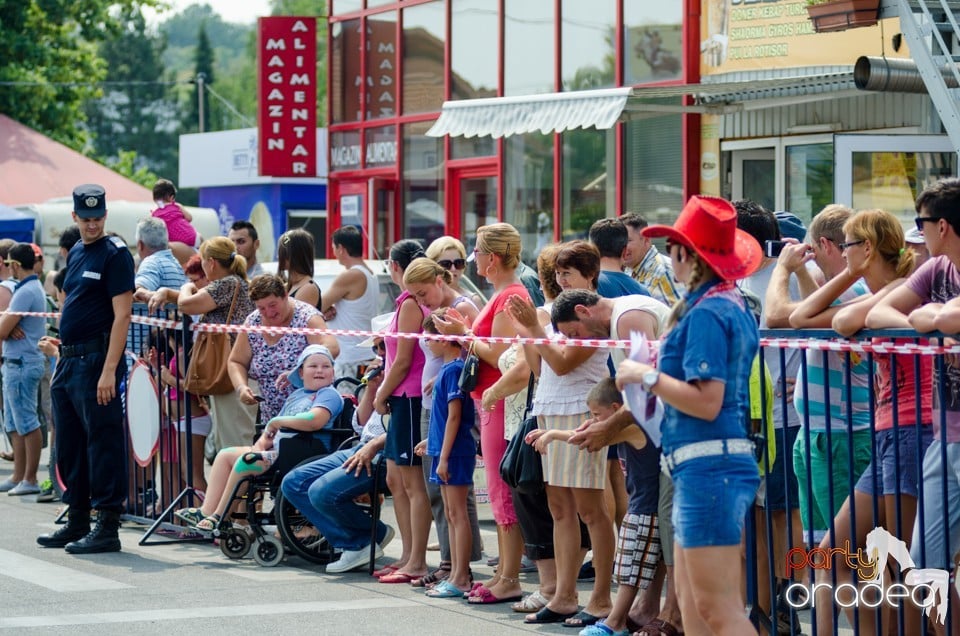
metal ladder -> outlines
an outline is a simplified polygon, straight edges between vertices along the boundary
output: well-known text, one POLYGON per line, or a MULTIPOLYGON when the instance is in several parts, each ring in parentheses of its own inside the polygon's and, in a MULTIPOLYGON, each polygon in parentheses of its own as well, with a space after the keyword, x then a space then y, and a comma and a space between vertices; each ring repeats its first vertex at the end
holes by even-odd
POLYGON ((901 31, 933 103, 956 152, 960 153, 960 89, 948 86, 960 87, 960 68, 956 65, 960 58, 952 52, 960 40, 960 25, 957 18, 960 13, 960 2, 951 0, 887 0, 882 3, 880 17, 893 17, 899 14, 901 31))

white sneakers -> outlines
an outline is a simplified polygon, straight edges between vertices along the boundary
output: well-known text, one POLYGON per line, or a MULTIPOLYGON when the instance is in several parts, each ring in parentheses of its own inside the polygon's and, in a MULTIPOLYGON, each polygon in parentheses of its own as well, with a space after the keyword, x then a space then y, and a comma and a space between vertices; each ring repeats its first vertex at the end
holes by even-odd
POLYGON ((7 490, 7 494, 11 496, 19 496, 37 494, 41 492, 39 485, 35 482, 32 483, 24 480, 7 490))
MULTIPOLYGON (((351 571, 365 566, 369 564, 370 554, 370 548, 367 546, 358 550, 346 550, 342 552, 338 560, 327 565, 326 573, 342 573, 351 571)), ((376 547, 375 558, 380 558, 383 554, 382 550, 379 545, 376 547)))

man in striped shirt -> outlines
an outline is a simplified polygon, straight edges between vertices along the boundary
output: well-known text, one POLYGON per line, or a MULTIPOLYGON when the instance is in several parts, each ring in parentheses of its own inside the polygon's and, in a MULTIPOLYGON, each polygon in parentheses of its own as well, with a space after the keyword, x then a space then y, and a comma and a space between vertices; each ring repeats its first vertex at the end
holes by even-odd
POLYGON ((668 256, 660 254, 649 238, 642 237, 641 230, 649 224, 644 218, 635 213, 625 213, 620 218, 628 230, 628 244, 623 256, 626 272, 649 290, 651 296, 671 307, 680 299, 683 292, 682 286, 675 281, 671 262, 668 256))

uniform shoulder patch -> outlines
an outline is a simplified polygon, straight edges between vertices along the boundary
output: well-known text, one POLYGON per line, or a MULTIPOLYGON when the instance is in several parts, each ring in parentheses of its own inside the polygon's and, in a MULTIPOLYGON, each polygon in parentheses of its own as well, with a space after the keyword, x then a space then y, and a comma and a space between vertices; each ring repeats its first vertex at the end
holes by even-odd
POLYGON ((125 249, 127 248, 127 246, 123 239, 117 236, 113 236, 109 237, 111 243, 118 248, 125 249))

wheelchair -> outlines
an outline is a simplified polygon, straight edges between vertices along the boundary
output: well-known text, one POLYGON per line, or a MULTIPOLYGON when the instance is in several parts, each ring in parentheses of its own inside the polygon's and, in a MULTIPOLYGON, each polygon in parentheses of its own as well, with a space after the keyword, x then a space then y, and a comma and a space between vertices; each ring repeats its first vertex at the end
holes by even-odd
POLYGON ((283 495, 280 487, 283 477, 292 469, 302 464, 312 462, 352 443, 357 437, 351 423, 360 392, 364 388, 356 378, 346 377, 334 380, 334 386, 343 395, 344 407, 336 421, 323 430, 329 434, 323 440, 315 438, 312 433, 300 433, 284 439, 274 463, 263 473, 243 478, 236 485, 231 493, 228 511, 211 533, 219 542, 221 552, 230 559, 240 559, 250 554, 258 565, 268 567, 276 566, 289 551, 310 562, 323 565, 333 560, 335 556, 332 549, 324 538, 317 534, 303 535, 302 531, 313 526, 283 495), (350 393, 345 393, 341 387, 353 385, 350 393), (236 527, 234 521, 242 521, 243 527, 236 527), (273 526, 282 539, 274 536, 273 526))

